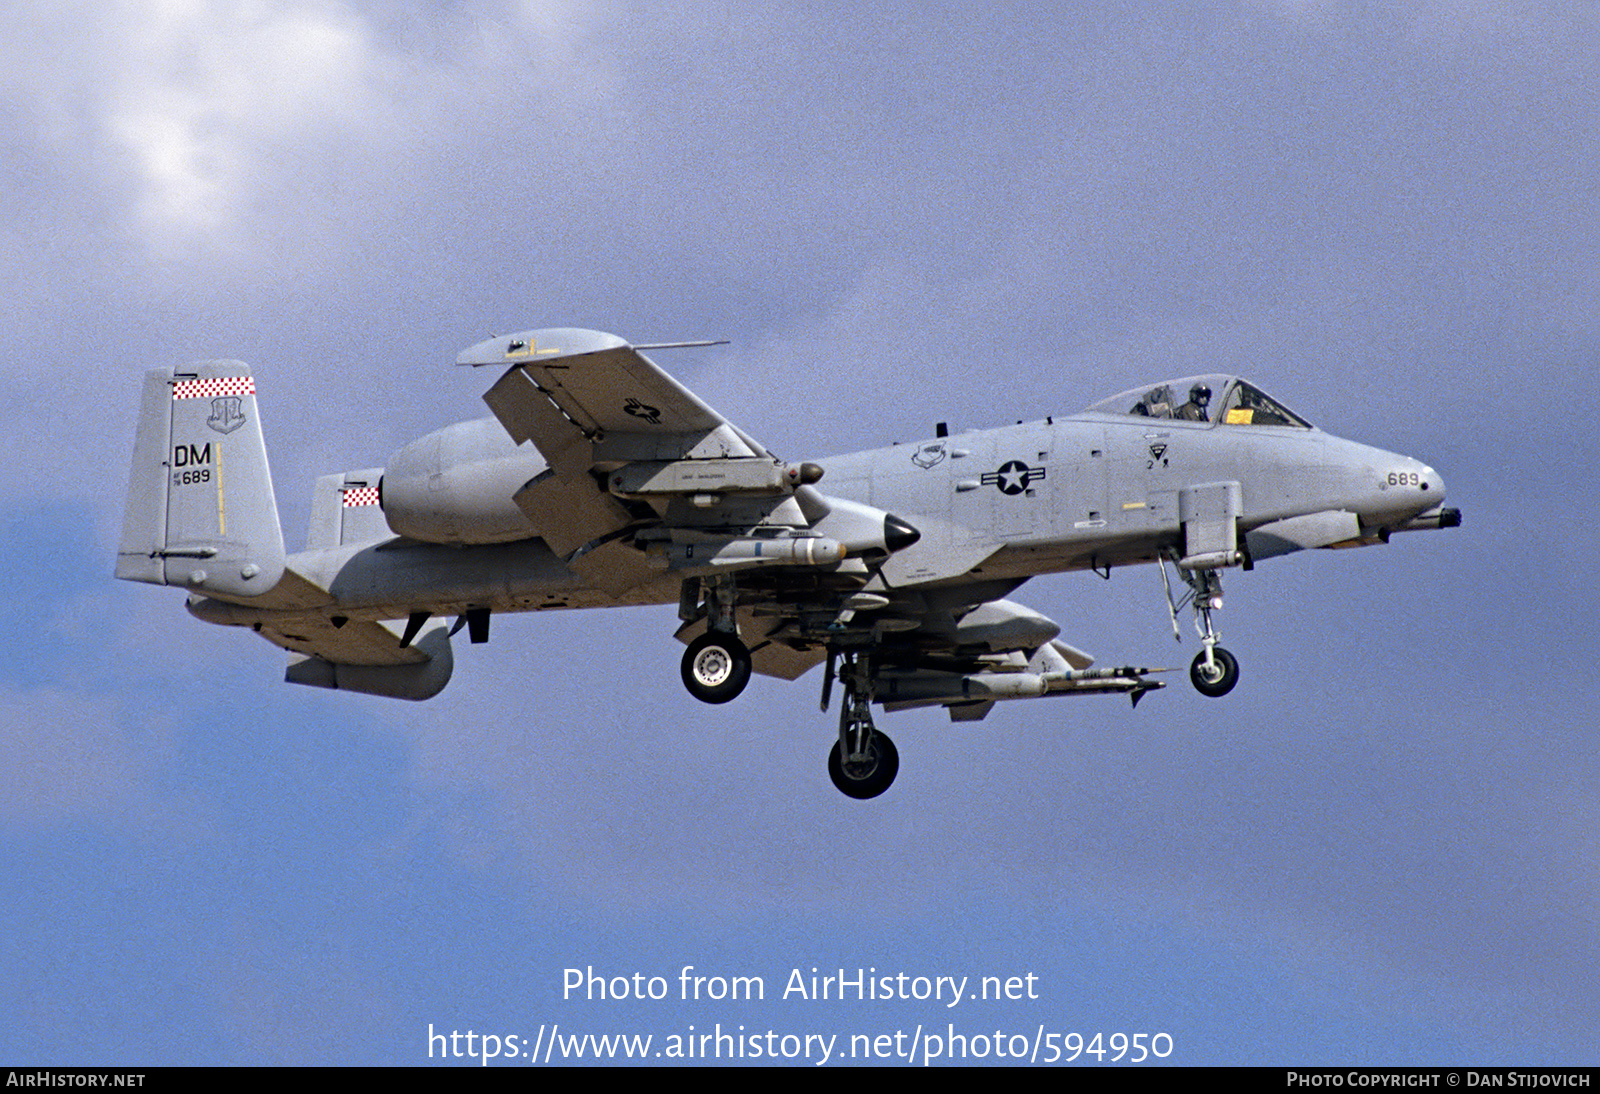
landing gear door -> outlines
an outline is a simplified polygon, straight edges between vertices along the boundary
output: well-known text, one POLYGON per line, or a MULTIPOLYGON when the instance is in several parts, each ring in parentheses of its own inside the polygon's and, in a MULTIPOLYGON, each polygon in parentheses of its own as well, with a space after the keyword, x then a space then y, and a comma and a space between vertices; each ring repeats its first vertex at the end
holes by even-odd
POLYGON ((1242 490, 1238 481, 1194 485, 1180 490, 1178 500, 1179 515, 1184 535, 1184 555, 1179 564, 1184 569, 1212 569, 1239 564, 1241 560, 1238 545, 1237 523, 1242 507, 1242 490))

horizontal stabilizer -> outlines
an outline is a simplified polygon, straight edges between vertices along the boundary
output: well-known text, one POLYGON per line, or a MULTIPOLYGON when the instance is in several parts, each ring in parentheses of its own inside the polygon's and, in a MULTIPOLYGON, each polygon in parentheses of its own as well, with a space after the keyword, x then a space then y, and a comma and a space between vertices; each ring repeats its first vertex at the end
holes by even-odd
POLYGON ((412 700, 426 700, 438 694, 448 683, 453 671, 453 656, 446 620, 430 620, 408 646, 400 646, 401 633, 385 622, 348 621, 338 628, 320 620, 292 628, 262 628, 261 635, 297 654, 284 673, 286 682, 412 700))

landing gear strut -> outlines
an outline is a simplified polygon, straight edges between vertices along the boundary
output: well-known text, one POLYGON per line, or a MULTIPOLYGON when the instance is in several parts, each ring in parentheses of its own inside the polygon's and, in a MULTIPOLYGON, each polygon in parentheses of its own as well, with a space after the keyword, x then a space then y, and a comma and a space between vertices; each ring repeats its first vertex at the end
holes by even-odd
POLYGON ((1175 567, 1190 589, 1182 601, 1174 603, 1164 561, 1161 567, 1175 638, 1179 636, 1177 613, 1184 603, 1192 603, 1203 648, 1191 664, 1190 673, 1191 682, 1198 692, 1209 697, 1220 697, 1229 693, 1238 682, 1239 670, 1237 659, 1227 650, 1218 645, 1218 636, 1213 625, 1212 612, 1222 608, 1223 592, 1219 570, 1212 568, 1185 569, 1172 557, 1175 567))
MULTIPOLYGON (((849 797, 864 800, 879 796, 892 784, 898 771, 898 753, 891 739, 873 726, 870 712, 871 694, 870 674, 865 655, 846 654, 839 676, 844 688, 844 697, 841 709, 839 737, 830 751, 828 763, 829 775, 837 789, 849 797)), ((832 657, 824 686, 825 700, 832 687, 832 657)))

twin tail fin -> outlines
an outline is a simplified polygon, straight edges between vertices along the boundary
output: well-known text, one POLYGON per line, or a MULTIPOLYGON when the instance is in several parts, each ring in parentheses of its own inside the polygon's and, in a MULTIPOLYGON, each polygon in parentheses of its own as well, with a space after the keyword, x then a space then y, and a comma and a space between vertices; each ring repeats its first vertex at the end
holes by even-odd
POLYGON ((227 598, 256 597, 276 587, 285 572, 285 551, 250 369, 242 361, 220 360, 147 371, 115 576, 126 580, 185 587, 199 593, 227 598))

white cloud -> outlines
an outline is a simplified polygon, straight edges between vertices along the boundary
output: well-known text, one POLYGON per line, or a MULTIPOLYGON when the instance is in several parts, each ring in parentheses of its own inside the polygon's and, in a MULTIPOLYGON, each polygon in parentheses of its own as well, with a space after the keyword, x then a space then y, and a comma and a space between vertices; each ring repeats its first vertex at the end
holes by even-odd
MULTIPOLYGON (((592 85, 601 78, 594 65, 579 66, 573 52, 583 40, 581 8, 561 3, 487 3, 415 20, 338 0, 126 0, 94 20, 69 19, 44 6, 15 15, 18 29, 0 49, 0 87, 18 106, 51 171, 76 180, 63 195, 65 205, 84 201, 84 190, 114 209, 120 228, 156 257, 223 258, 302 247, 306 211, 340 205, 340 191, 408 175, 407 160, 453 138, 470 99, 483 98, 495 114, 511 92, 545 101, 545 85, 592 85)), ((354 198, 311 235, 336 235, 340 216, 370 212, 354 198)))
POLYGON ((397 64, 383 53, 367 27, 343 6, 316 1, 291 5, 270 5, 238 0, 149 0, 131 21, 122 64, 104 94, 102 123, 111 142, 132 158, 139 172, 138 218, 149 237, 171 243, 205 236, 214 241, 239 242, 241 223, 263 180, 295 158, 298 144, 335 134, 340 140, 366 141, 386 127, 389 101, 397 94, 397 64))

